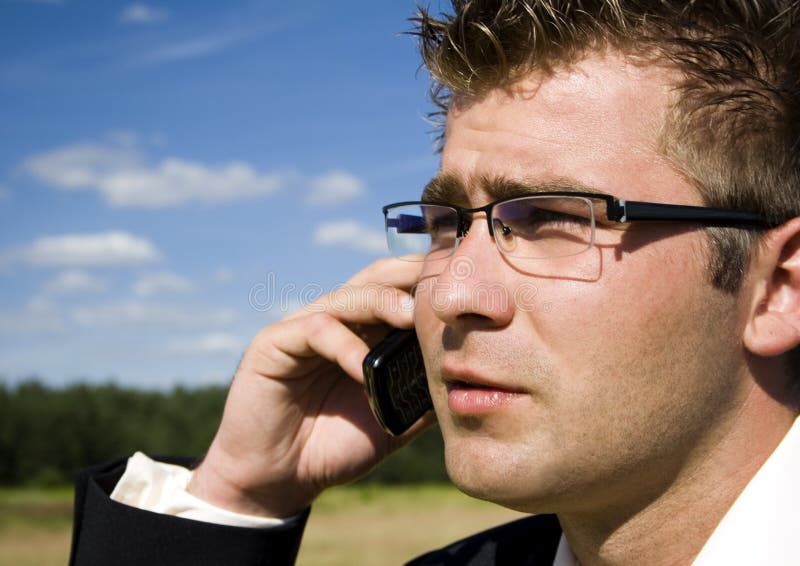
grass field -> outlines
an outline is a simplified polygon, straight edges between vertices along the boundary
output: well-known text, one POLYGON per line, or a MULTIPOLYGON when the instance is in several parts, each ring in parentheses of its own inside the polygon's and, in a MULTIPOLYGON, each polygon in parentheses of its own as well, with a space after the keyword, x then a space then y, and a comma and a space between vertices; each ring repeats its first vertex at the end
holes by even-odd
MULTIPOLYGON (((468 498, 450 486, 444 485, 394 486, 353 486, 330 490, 316 503, 308 523, 298 561, 298 566, 319 566, 359 565, 370 566, 401 564, 412 557, 492 525, 519 517, 517 513, 468 498)), ((70 489, 53 490, 0 490, 0 566, 39 566, 62 565, 67 564, 71 535, 72 494, 70 489)))

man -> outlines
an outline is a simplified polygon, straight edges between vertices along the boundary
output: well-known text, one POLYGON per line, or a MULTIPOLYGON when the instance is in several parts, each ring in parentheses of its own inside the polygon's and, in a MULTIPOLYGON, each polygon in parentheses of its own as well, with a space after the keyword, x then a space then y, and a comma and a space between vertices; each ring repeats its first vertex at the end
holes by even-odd
POLYGON ((437 20, 423 12, 417 20, 425 63, 436 81, 434 92, 447 117, 440 173, 426 187, 421 204, 388 208, 389 219, 405 214, 422 220, 414 230, 386 221, 397 250, 411 250, 422 235, 429 250, 423 261, 384 260, 366 268, 341 289, 258 334, 238 367, 218 434, 195 472, 169 470, 139 456, 124 464, 89 470, 79 485, 73 560, 80 564, 147 560, 169 563, 291 563, 308 508, 323 489, 358 477, 433 421, 429 415, 400 439, 386 436, 372 418, 363 392, 361 360, 388 327, 417 328, 436 414, 445 442, 448 474, 465 493, 538 515, 476 536, 420 558, 419 564, 796 564, 792 538, 799 498, 800 426, 792 428, 798 412, 800 308, 800 5, 789 1, 659 2, 454 1, 454 15, 437 20), (247 528, 190 521, 169 514, 247 528), (180 484, 163 496, 162 483, 180 484))

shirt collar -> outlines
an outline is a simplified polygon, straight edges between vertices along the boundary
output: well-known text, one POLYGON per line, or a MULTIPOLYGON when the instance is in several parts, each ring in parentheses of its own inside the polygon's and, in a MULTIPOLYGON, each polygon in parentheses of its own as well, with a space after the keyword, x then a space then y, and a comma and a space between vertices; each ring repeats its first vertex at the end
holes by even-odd
MULTIPOLYGON (((800 418, 797 418, 785 437, 744 489, 718 525, 691 566, 706 566, 767 564, 771 566, 797 565, 797 526, 800 522, 800 418)), ((562 534, 553 566, 580 566, 569 545, 566 537, 562 534)))
POLYGON ((797 564, 797 526, 800 519, 800 440, 800 419, 796 419, 788 433, 744 489, 718 525, 694 562, 692 566, 709 566, 723 564, 737 565, 752 564, 785 565, 797 564))

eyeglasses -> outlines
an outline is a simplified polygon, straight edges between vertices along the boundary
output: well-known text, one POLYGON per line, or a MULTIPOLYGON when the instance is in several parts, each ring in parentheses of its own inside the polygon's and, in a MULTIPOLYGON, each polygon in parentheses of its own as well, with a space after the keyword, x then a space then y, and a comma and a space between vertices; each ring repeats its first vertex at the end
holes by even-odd
POLYGON ((597 226, 608 228, 631 222, 691 222, 703 225, 751 228, 766 228, 772 225, 759 214, 727 209, 622 200, 609 195, 578 192, 543 192, 534 195, 502 199, 477 208, 465 208, 454 205, 411 201, 394 203, 383 207, 388 245, 393 256, 412 261, 428 261, 446 258, 453 254, 460 240, 466 236, 476 213, 485 212, 489 232, 501 252, 509 258, 538 259, 565 257, 579 254, 594 246, 614 243, 613 230, 598 230, 597 226))

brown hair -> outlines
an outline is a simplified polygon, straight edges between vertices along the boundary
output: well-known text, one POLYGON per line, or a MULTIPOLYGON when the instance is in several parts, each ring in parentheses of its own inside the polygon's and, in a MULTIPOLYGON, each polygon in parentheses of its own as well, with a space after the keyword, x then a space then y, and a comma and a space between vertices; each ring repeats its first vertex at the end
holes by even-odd
MULTIPOLYGON (((707 205, 759 212, 776 224, 800 215, 800 2, 792 0, 452 0, 453 15, 434 16, 422 8, 414 20, 424 63, 432 77, 432 98, 438 110, 431 114, 440 121, 447 111, 453 96, 479 97, 494 88, 509 86, 534 70, 546 71, 579 60, 587 51, 610 47, 632 55, 656 57, 677 67, 682 78, 676 86, 677 97, 660 139, 660 150, 693 182, 707 205)), ((760 240, 760 231, 725 228, 708 228, 711 246, 710 277, 716 287, 734 293, 740 286, 753 247, 760 240)), ((800 366, 800 348, 794 349, 791 364, 800 366)))

